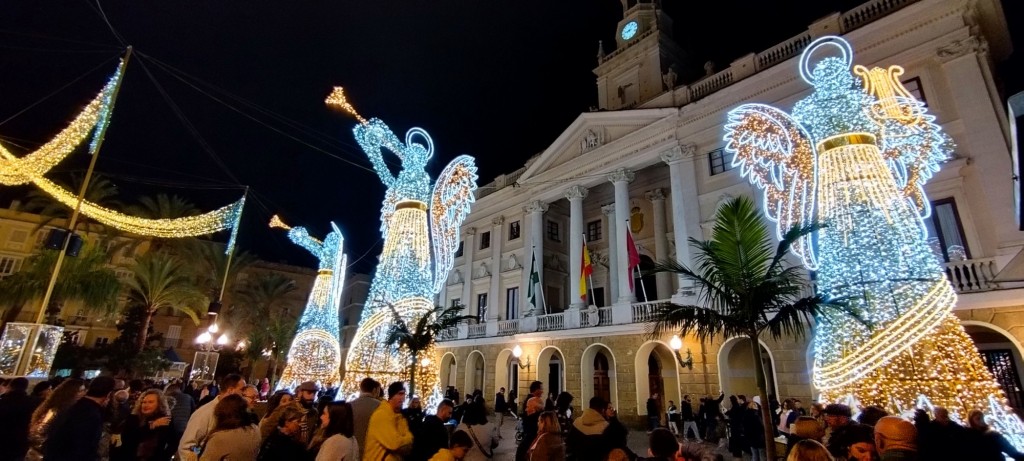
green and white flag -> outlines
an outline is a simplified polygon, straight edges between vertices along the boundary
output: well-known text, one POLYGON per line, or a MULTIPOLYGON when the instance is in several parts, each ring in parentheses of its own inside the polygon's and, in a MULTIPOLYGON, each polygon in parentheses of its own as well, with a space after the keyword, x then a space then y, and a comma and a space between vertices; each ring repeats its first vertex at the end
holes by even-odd
POLYGON ((538 311, 537 294, 538 289, 537 285, 540 283, 539 276, 536 265, 536 254, 533 252, 532 257, 528 289, 527 295, 531 308, 530 313, 534 314, 538 311))

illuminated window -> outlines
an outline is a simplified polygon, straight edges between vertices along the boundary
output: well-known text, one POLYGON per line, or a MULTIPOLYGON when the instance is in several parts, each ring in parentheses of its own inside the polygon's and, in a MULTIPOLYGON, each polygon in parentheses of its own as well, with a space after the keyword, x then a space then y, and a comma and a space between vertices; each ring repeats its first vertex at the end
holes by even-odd
POLYGON ((520 238, 520 221, 514 221, 509 224, 509 240, 515 240, 520 238))
POLYGON ((557 242, 561 242, 560 233, 560 228, 558 222, 549 220, 547 223, 547 236, 549 240, 557 242))
POLYGON ((902 82, 903 86, 907 89, 909 93, 915 97, 918 100, 927 106, 927 102, 926 98, 921 81, 920 77, 914 77, 902 82))
POLYGON ((953 198, 932 201, 932 212, 930 217, 924 220, 928 233, 928 243, 935 255, 944 262, 959 261, 971 259, 970 251, 966 243, 962 224, 958 214, 956 204, 953 198))
POLYGON ((169 325, 166 333, 164 336, 164 343, 163 347, 168 348, 168 347, 172 348, 179 347, 181 342, 181 325, 169 325))
POLYGON ((732 163, 733 155, 725 152, 723 148, 719 148, 709 153, 708 157, 711 175, 713 176, 733 169, 732 163))
POLYGON ((480 244, 480 248, 481 250, 490 248, 490 232, 483 232, 481 235, 480 244))
POLYGON ((598 241, 602 239, 602 233, 601 220, 596 220, 587 223, 587 241, 589 242, 598 241))

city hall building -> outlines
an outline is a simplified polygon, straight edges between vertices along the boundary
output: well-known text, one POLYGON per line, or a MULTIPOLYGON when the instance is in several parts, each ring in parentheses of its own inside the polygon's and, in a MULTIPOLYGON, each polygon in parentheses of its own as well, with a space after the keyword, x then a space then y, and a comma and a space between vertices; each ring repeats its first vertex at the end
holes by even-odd
MULTIPOLYGON (((643 270, 662 260, 692 261, 688 238, 708 239, 718 205, 732 197, 762 199, 733 166, 722 140, 727 111, 741 104, 758 102, 788 109, 813 89, 800 78, 797 67, 801 51, 816 37, 839 34, 853 45, 856 63, 868 66, 903 65, 902 82, 928 109, 959 147, 925 187, 934 209, 927 221, 931 243, 959 297, 956 312, 1015 408, 1021 408, 1024 324, 1024 256, 1018 256, 1024 240, 1015 220, 1009 126, 994 67, 1012 52, 1006 20, 999 1, 872 0, 852 10, 825 16, 788 40, 763 51, 743 56, 719 72, 708 66, 706 76, 688 84, 677 81, 684 55, 673 40, 671 19, 653 3, 625 0, 614 51, 600 52, 596 69, 599 110, 581 114, 551 145, 520 168, 480 187, 476 203, 462 230, 463 242, 439 303, 462 306, 479 320, 445 332, 437 351, 442 383, 466 392, 480 388, 489 401, 500 386, 525 394, 530 381, 543 380, 546 390, 572 392, 577 409, 595 395, 611 401, 623 418, 639 424, 651 393, 679 403, 683 395, 756 394, 751 344, 745 339, 721 337, 705 344, 687 336, 673 349, 670 335, 653 336, 650 321, 657 305, 668 302, 693 302, 687 286, 670 273, 633 279, 628 267, 627 234, 635 239, 643 270), (586 301, 578 296, 584 238, 594 267, 586 301), (528 286, 534 254, 538 265, 540 311, 531 311, 528 286)), ((811 378, 813 352, 808 338, 762 341, 769 393, 809 401, 816 395, 811 378)))

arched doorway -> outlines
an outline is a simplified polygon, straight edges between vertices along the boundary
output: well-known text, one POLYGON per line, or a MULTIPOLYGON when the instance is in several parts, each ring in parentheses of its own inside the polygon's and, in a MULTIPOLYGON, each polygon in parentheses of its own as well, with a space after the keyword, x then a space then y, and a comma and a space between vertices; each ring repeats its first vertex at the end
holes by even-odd
POLYGON ((466 371, 466 386, 462 393, 464 395, 469 395, 478 389, 484 391, 484 380, 485 368, 483 355, 478 351, 472 351, 468 357, 466 371))
POLYGON ((564 382, 564 356, 558 348, 550 346, 543 349, 539 355, 537 373, 538 380, 543 382, 547 393, 559 393, 565 389, 564 382))
POLYGON ((456 379, 457 375, 457 363, 455 355, 449 351, 442 357, 439 370, 440 376, 439 384, 443 390, 450 386, 457 387, 457 383, 456 379))
MULTIPOLYGON (((721 386, 722 391, 728 395, 745 395, 749 397, 758 394, 758 390, 752 349, 748 338, 732 338, 724 343, 718 354, 721 386)), ((772 395, 777 395, 777 381, 775 370, 774 361, 769 350, 761 342, 760 345, 763 365, 765 371, 767 394, 772 395)))
POLYGON ((648 273, 655 268, 655 263, 649 256, 640 254, 640 259, 639 272, 636 271, 632 274, 634 278, 634 289, 637 301, 640 302, 653 301, 658 299, 657 292, 657 279, 656 274, 648 273), (648 274, 641 277, 639 274, 648 274))
POLYGON ((498 355, 495 365, 495 377, 494 388, 496 393, 503 386, 506 390, 505 398, 509 399, 510 395, 514 390, 518 396, 519 374, 519 364, 512 354, 512 350, 504 349, 498 355))
POLYGON ((667 345, 659 341, 649 341, 640 347, 636 352, 634 361, 637 414, 642 415, 647 415, 646 404, 649 397, 653 396, 656 391, 658 395, 656 399, 659 403, 661 409, 659 417, 664 424, 666 403, 671 400, 679 403, 681 394, 679 384, 679 368, 673 352, 667 345))
POLYGON ((584 350, 581 359, 581 397, 578 404, 583 408, 587 408, 592 397, 597 396, 618 408, 618 397, 616 377, 616 360, 611 350, 603 344, 595 343, 584 350))
POLYGON ((1020 344, 1009 333, 994 325, 975 321, 963 321, 963 325, 966 332, 970 336, 979 352, 986 366, 1003 389, 1009 404, 1016 409, 1024 409, 1024 386, 1022 386, 1024 366, 1020 344))

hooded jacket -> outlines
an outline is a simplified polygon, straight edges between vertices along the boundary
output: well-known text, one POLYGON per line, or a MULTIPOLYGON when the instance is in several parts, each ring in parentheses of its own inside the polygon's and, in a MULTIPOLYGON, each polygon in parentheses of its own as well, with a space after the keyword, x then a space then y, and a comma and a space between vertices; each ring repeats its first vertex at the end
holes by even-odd
POLYGON ((595 410, 588 408, 572 424, 567 442, 570 457, 577 460, 602 460, 610 449, 608 443, 602 436, 609 425, 602 414, 595 410))

